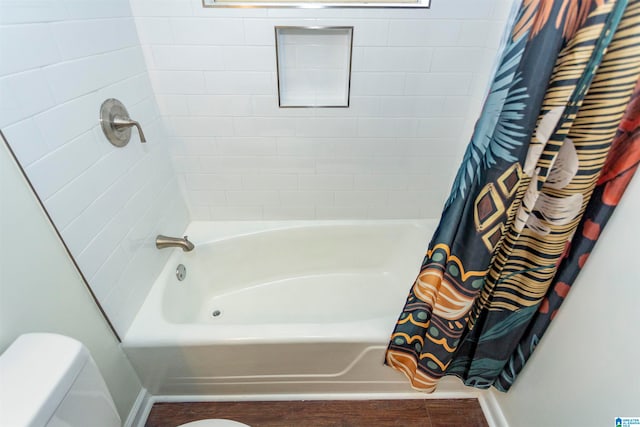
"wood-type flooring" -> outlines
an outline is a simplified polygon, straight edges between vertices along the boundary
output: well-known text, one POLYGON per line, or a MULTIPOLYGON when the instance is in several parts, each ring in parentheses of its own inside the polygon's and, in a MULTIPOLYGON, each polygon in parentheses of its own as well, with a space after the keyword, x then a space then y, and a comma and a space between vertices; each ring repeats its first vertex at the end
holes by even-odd
POLYGON ((219 418, 235 420, 253 427, 382 427, 392 426, 413 427, 489 427, 477 399, 434 399, 412 400, 357 400, 327 401, 278 401, 222 402, 158 403, 154 404, 146 422, 146 427, 175 427, 184 423, 209 418, 219 418))

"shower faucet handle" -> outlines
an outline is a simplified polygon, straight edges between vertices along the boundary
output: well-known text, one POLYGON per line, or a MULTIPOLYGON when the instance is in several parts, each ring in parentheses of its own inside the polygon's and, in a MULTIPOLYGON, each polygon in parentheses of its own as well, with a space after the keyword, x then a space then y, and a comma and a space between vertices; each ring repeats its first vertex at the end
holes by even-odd
POLYGON ((123 147, 127 145, 131 137, 131 127, 136 127, 138 131, 141 143, 145 143, 146 139, 140 125, 137 121, 130 119, 128 112, 122 102, 111 97, 102 103, 100 111, 100 122, 103 132, 111 144, 117 147, 123 147))
POLYGON ((117 129, 126 128, 134 126, 137 128, 139 135, 141 143, 146 143, 146 139, 143 132, 139 122, 138 122, 127 117, 115 117, 112 121, 113 126, 117 129))

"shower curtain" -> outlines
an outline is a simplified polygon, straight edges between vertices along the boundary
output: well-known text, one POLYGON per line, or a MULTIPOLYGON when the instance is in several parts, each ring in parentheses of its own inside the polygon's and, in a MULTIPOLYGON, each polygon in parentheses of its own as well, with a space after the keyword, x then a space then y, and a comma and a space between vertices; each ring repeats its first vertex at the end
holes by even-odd
POLYGON ((535 348, 563 300, 640 161, 639 101, 640 47, 640 0, 524 0, 515 19, 482 111, 420 271, 393 332, 386 356, 386 364, 406 374, 415 389, 432 392, 443 375, 458 375, 466 385, 507 391, 535 348))

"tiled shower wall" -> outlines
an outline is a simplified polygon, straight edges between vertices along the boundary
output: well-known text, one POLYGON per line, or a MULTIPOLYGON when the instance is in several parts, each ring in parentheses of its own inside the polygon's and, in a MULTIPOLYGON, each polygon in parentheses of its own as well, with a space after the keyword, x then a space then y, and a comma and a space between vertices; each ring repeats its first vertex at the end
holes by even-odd
MULTIPOLYGON (((178 234, 184 230, 188 221, 188 211, 182 199, 167 150, 167 138, 156 106, 128 0, 0 0, 0 127, 111 320, 121 335, 125 332, 169 254, 154 247, 153 239, 157 233, 178 234), (136 133, 125 149, 111 146, 100 131, 98 114, 101 103, 110 96, 124 101, 133 119, 140 121, 148 140, 147 144, 141 145, 136 133)), ((33 259, 34 268, 46 268, 49 260, 33 259)))
POLYGON ((433 0, 431 9, 251 9, 203 8, 199 0, 130 0, 161 114, 170 131, 171 153, 187 197, 192 219, 401 218, 438 217, 478 112, 512 0, 433 0), (326 26, 355 26, 350 109, 278 109, 274 33, 275 25, 326 26))

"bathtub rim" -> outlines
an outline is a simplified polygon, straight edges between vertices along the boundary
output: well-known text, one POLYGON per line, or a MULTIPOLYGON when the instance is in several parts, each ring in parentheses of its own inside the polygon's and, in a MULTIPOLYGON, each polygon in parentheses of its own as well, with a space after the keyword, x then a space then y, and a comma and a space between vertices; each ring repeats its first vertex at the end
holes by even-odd
MULTIPOLYGON (((189 223, 183 234, 194 236, 190 240, 195 244, 197 249, 197 244, 208 244, 241 237, 249 236, 262 233, 285 230, 335 226, 407 225, 412 225, 419 229, 435 230, 438 224, 438 219, 375 219, 357 220, 353 219, 347 220, 309 220, 249 221, 193 221, 189 223), (209 224, 219 224, 221 228, 212 228, 209 224)), ((425 241, 425 251, 427 246, 425 241)))

